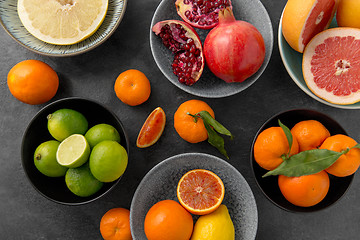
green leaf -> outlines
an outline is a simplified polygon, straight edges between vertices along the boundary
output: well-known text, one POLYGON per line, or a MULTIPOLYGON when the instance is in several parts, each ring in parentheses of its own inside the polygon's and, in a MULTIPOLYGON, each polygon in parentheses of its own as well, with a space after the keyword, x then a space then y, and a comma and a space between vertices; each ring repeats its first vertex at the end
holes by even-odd
POLYGON ((360 144, 358 142, 356 145, 351 148, 356 148, 360 149, 360 144))
POLYGON ((200 115, 204 122, 206 122, 215 129, 218 133, 229 136, 232 140, 233 138, 233 136, 229 130, 228 130, 221 124, 212 117, 209 112, 205 111, 202 111, 197 114, 200 115))
POLYGON ((208 121, 204 121, 204 125, 207 130, 208 134, 208 141, 212 146, 216 147, 219 151, 221 153, 227 158, 229 159, 229 158, 226 151, 224 147, 224 139, 215 132, 213 128, 206 122, 208 121))
POLYGON ((343 153, 341 152, 337 152, 325 149, 314 149, 312 150, 304 151, 292 156, 286 161, 281 164, 275 169, 266 173, 263 177, 274 175, 284 175, 290 177, 298 177, 300 176, 314 174, 323 170, 331 166, 343 153))
POLYGON ((289 147, 289 152, 288 152, 286 157, 289 157, 290 155, 292 145, 293 141, 293 138, 291 132, 289 128, 283 124, 282 124, 280 120, 278 120, 279 126, 281 127, 285 134, 288 141, 289 147))

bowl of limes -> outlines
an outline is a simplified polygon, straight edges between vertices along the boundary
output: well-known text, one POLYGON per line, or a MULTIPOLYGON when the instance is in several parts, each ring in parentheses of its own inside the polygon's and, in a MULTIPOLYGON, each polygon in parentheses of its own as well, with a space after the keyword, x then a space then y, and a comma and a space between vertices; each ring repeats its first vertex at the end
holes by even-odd
POLYGON ((129 145, 128 137, 121 122, 114 113, 101 104, 94 101, 82 98, 66 98, 51 103, 39 111, 30 122, 23 136, 21 152, 22 158, 22 165, 28 179, 34 188, 43 196, 57 203, 68 205, 80 205, 94 201, 112 190, 120 180, 126 169, 128 162, 129 145))

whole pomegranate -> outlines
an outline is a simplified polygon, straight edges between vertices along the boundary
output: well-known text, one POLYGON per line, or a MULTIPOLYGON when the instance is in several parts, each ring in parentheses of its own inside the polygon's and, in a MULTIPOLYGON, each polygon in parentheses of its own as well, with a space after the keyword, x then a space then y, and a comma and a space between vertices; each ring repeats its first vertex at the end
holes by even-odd
POLYGON ((237 21, 234 16, 231 8, 227 8, 219 12, 219 24, 209 32, 204 43, 204 54, 207 65, 211 71, 213 73, 219 78, 229 83, 234 82, 241 82, 253 75, 261 66, 265 57, 265 46, 263 38, 260 32, 250 23, 243 21, 237 21))

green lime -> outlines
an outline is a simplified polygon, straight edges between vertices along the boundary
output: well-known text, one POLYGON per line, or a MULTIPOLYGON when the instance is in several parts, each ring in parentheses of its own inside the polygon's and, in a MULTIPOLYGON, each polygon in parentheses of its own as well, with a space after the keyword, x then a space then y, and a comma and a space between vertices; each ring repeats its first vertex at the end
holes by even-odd
POLYGON ((39 145, 36 149, 34 155, 34 163, 37 169, 43 174, 49 177, 57 177, 64 176, 68 168, 60 165, 57 161, 56 158, 56 153, 60 142, 54 140, 50 140, 39 145))
POLYGON ((86 139, 83 135, 77 134, 73 134, 60 143, 56 155, 57 162, 61 165, 70 168, 74 168, 78 167, 82 165, 88 160, 90 153, 90 147, 86 139))
POLYGON ((110 140, 115 141, 120 143, 120 136, 117 130, 112 126, 108 124, 97 124, 91 128, 86 132, 85 137, 89 143, 91 148, 92 148, 97 144, 105 140, 110 140))
POLYGON ((66 184, 69 190, 75 194, 76 195, 82 197, 87 197, 94 194, 95 193, 101 189, 103 185, 103 183, 99 181, 92 175, 90 169, 89 170, 89 165, 88 163, 76 168, 71 168, 66 172, 65 179, 66 184))
POLYGON ((94 147, 90 155, 89 162, 91 171, 95 178, 96 178, 100 181, 105 182, 111 182, 119 178, 124 172, 127 166, 128 160, 128 156, 126 150, 118 142, 114 141, 110 141, 106 140, 101 142, 94 147))
POLYGON ((75 110, 69 109, 61 109, 47 116, 48 122, 48 129, 50 133, 56 140, 61 141, 73 134, 85 134, 88 129, 88 122, 84 115, 75 110))

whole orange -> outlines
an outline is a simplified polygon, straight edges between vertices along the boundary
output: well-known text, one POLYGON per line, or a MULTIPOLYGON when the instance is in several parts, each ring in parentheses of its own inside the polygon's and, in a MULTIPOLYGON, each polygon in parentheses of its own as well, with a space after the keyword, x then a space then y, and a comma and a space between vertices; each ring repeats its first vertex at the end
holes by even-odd
POLYGON ((18 63, 9 71, 7 78, 7 83, 10 91, 13 96, 19 100, 25 103, 33 105, 45 103, 55 96, 59 85, 59 80, 58 76, 54 70, 47 64, 41 61, 37 60, 25 60, 18 63))
POLYGON ((215 117, 214 112, 208 104, 203 101, 199 100, 190 100, 181 104, 178 108, 174 115, 174 126, 176 131, 180 137, 187 141, 191 143, 196 143, 204 141, 208 138, 208 134, 202 119, 198 118, 196 119, 188 114, 189 113, 195 115, 201 111, 208 111, 210 115, 214 118, 215 117))
POLYGON ((158 202, 152 206, 146 215, 144 225, 145 234, 149 240, 189 240, 191 236, 193 229, 193 220, 191 214, 182 207, 178 202, 171 200, 164 200, 159 202, 158 202))
MULTIPOLYGON (((327 172, 335 176, 342 177, 348 176, 356 172, 360 165, 360 149, 354 148, 349 150, 346 154, 340 156, 336 161, 336 162, 326 169, 327 172)), ((337 134, 327 138, 324 142, 320 147, 322 149, 326 149, 334 151, 339 152, 343 151, 356 145, 358 143, 353 139, 345 135, 337 134)))
MULTIPOLYGON (((283 162, 283 159, 289 151, 289 144, 285 134, 281 127, 271 127, 266 129, 260 133, 255 141, 254 146, 254 158, 257 163, 263 168, 267 170, 273 170, 283 162)), ((298 143, 296 138, 293 138, 293 142, 291 148, 290 155, 298 154, 299 148, 298 143)))
POLYGON ((330 137, 330 133, 329 132, 323 124, 318 121, 314 120, 304 120, 306 121, 301 121, 296 124, 291 130, 292 135, 296 138, 299 144, 299 152, 318 148, 323 143, 326 138, 330 137))
POLYGON ((324 171, 320 171, 319 173, 297 177, 288 177, 283 175, 279 175, 278 180, 278 184, 282 194, 288 201, 297 206, 306 207, 314 206, 315 205, 324 199, 329 190, 330 182, 328 174, 324 171))
POLYGON ((113 208, 106 212, 103 216, 100 222, 100 230, 102 237, 106 240, 132 240, 132 238, 130 228, 130 213, 128 209, 122 208, 113 208))
POLYGON ((123 102, 131 106, 136 106, 141 104, 148 100, 151 92, 151 88, 150 83, 148 79, 145 74, 138 70, 134 69, 130 69, 121 73, 117 78, 115 82, 114 89, 117 97, 123 102))
POLYGON ((339 3, 337 10, 336 17, 337 23, 339 27, 349 27, 360 28, 360 17, 359 19, 360 11, 360 0, 340 0, 339 3))

